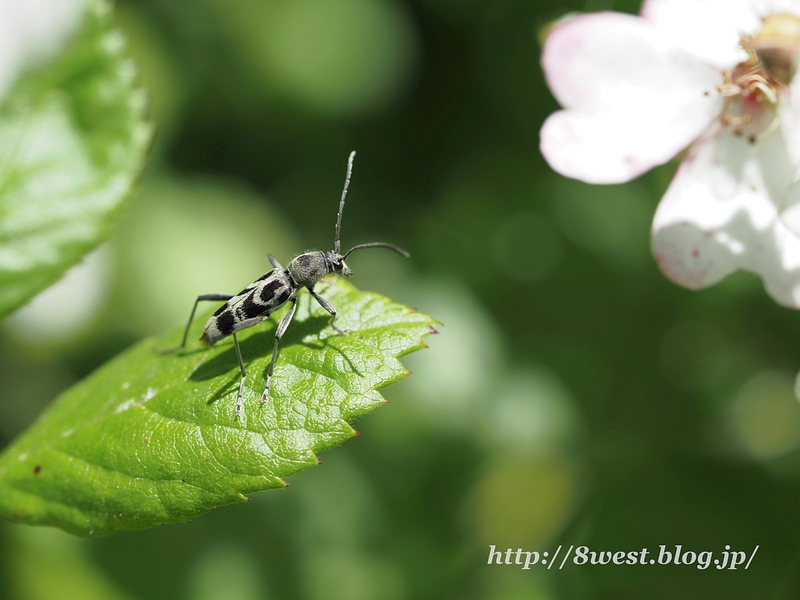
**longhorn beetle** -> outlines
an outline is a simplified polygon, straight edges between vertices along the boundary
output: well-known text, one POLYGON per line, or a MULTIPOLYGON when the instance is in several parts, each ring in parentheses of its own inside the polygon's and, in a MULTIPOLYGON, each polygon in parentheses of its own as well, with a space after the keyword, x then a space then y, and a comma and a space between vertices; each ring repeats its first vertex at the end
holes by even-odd
POLYGON ((227 301, 207 321, 200 341, 207 347, 232 334, 241 375, 235 414, 240 415, 246 371, 236 333, 268 319, 271 314, 287 302, 291 302, 291 308, 278 325, 275 335, 273 351, 261 403, 266 403, 269 393, 280 340, 286 331, 295 313, 298 293, 304 286, 316 301, 332 316, 329 323, 340 335, 347 335, 346 331, 339 328, 333 323, 338 313, 331 303, 314 291, 315 284, 324 276, 335 272, 349 278, 353 273, 344 260, 355 250, 367 248, 387 248, 405 257, 411 256, 405 250, 389 243, 375 242, 356 245, 344 254, 340 253, 340 233, 342 214, 351 178, 355 151, 349 155, 345 182, 339 206, 335 231, 334 249, 328 252, 310 251, 295 257, 285 269, 274 256, 268 254, 268 259, 274 268, 237 294, 206 294, 198 296, 193 307, 180 345, 161 352, 169 353, 185 348, 189 331, 198 303, 202 301, 227 301))

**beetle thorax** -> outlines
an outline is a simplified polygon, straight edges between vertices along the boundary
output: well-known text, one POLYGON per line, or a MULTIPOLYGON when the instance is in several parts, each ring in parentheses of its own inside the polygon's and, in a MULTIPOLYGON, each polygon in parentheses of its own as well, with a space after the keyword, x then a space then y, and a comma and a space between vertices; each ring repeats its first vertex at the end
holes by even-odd
POLYGON ((330 268, 323 252, 319 251, 315 251, 302 254, 292 260, 287 269, 293 281, 299 286, 313 286, 320 278, 332 272, 330 268))

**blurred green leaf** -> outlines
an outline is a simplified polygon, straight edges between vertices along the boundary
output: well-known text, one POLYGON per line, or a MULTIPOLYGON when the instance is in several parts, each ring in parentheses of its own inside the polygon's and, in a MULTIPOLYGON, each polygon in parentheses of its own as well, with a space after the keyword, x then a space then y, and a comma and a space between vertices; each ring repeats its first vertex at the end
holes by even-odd
POLYGON ((64 52, 55 60, 22 76, 0 107, 0 318, 8 314, 57 280, 85 254, 106 239, 119 216, 134 177, 139 170, 150 136, 150 127, 142 120, 146 102, 142 91, 135 87, 135 67, 124 55, 124 37, 112 28, 109 4, 98 0, 90 3, 83 24, 64 52))
MULTIPOLYGON (((102 535, 125 529, 139 529, 166 522, 180 521, 223 504, 246 500, 243 494, 265 489, 286 487, 281 478, 318 463, 314 452, 335 446, 356 434, 347 422, 386 402, 376 390, 408 375, 397 358, 424 347, 423 339, 437 322, 427 316, 374 293, 362 292, 338 277, 323 293, 338 309, 337 323, 351 332, 343 337, 328 326, 329 315, 306 293, 301 294, 295 318, 282 340, 269 402, 260 404, 277 319, 284 310, 262 325, 240 332, 239 337, 247 372, 242 417, 234 415, 240 373, 231 337, 208 349, 200 349, 197 342, 178 354, 160 355, 156 351, 178 343, 182 332, 141 342, 65 393, 34 426, 0 456, 0 515, 21 523, 54 525, 80 535, 102 535)), ((196 318, 190 339, 198 339, 205 320, 196 318)))

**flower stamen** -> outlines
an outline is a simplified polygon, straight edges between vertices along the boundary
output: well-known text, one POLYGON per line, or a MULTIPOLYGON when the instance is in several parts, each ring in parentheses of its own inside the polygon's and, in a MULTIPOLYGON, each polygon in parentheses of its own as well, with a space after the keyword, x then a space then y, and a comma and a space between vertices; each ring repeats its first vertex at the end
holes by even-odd
POLYGON ((746 134, 751 144, 764 139, 776 131, 780 122, 778 108, 781 97, 788 88, 796 72, 800 55, 800 18, 787 12, 767 16, 762 23, 762 29, 754 36, 743 36, 739 42, 749 56, 731 71, 723 71, 723 83, 716 88, 725 101, 719 120, 722 125, 729 128, 737 137, 746 134))

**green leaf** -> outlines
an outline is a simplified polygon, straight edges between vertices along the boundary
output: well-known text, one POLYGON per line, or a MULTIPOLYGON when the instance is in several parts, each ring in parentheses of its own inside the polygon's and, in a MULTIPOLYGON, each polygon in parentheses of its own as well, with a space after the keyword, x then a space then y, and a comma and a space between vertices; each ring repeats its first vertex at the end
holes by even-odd
POLYGON ((221 505, 244 500, 246 493, 285 486, 282 478, 318 463, 315 452, 337 445, 356 434, 348 422, 386 402, 376 390, 408 375, 397 358, 425 346, 422 337, 433 331, 434 319, 377 294, 359 291, 339 277, 320 291, 338 310, 337 324, 350 332, 342 337, 328 325, 329 315, 305 291, 300 294, 296 316, 282 339, 269 401, 263 406, 261 399, 277 321, 287 308, 273 315, 271 320, 237 334, 247 370, 242 416, 237 419, 235 409, 240 374, 231 337, 206 350, 198 341, 208 314, 195 318, 186 351, 161 356, 157 351, 179 343, 182 332, 141 342, 62 395, 44 415, 0 456, 0 514, 14 521, 57 526, 79 535, 101 535, 124 529, 139 529, 166 522, 179 521, 221 505))
POLYGON ((123 55, 124 39, 111 26, 110 10, 106 2, 91 1, 82 25, 67 47, 56 59, 24 75, 9 93, 0 107, 0 318, 17 309, 30 298, 56 281, 85 254, 107 238, 120 215, 133 179, 138 172, 150 137, 150 128, 143 120, 145 95, 134 86, 135 68, 123 55))

